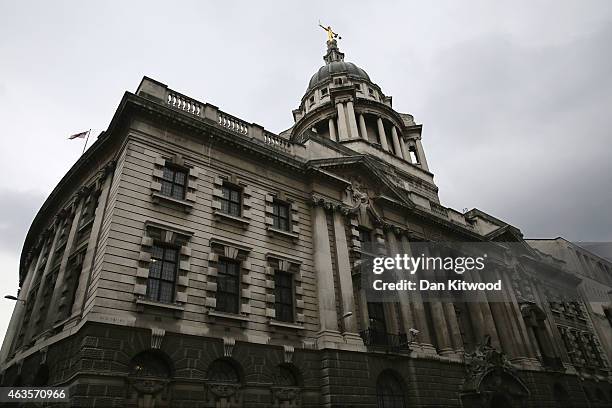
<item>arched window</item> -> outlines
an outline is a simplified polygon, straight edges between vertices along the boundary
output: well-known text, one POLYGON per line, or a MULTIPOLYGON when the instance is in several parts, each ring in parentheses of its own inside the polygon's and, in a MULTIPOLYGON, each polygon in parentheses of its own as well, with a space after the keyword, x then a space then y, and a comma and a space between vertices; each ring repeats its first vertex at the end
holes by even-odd
POLYGON ((405 399, 402 385, 397 376, 388 370, 379 375, 376 386, 377 400, 378 408, 405 408, 405 399))
POLYGON ((142 378, 143 377, 150 377, 164 379, 170 377, 170 369, 167 363, 159 356, 153 353, 143 352, 134 357, 131 361, 129 369, 130 376, 142 378))
POLYGON ((527 327, 528 333, 533 345, 537 348, 541 356, 541 363, 546 366, 559 366, 561 363, 558 355, 556 354, 545 323, 546 315, 538 306, 530 302, 521 303, 521 311, 527 327))
POLYGON ((289 367, 284 365, 279 365, 275 380, 275 384, 279 386, 294 387, 298 385, 298 381, 296 376, 293 371, 289 367))
POLYGON ((553 389, 553 394, 554 400, 557 406, 562 408, 571 406, 570 405, 570 396, 562 385, 558 383, 555 383, 553 389))
POLYGON ((290 364, 282 364, 277 366, 274 375, 274 384, 271 389, 273 397, 273 408, 296 408, 300 406, 300 382, 299 372, 296 367, 290 364))
POLYGON ((207 378, 210 381, 221 383, 238 383, 240 379, 238 372, 234 366, 228 361, 223 359, 215 360, 209 367, 207 378))
POLYGON ((214 403, 214 407, 219 408, 237 408, 243 406, 240 393, 242 375, 239 370, 239 366, 231 360, 226 358, 222 358, 212 362, 209 367, 207 373, 207 385, 209 392, 209 401, 214 403))
POLYGON ((169 407, 171 402, 169 398, 167 387, 170 381, 171 373, 171 368, 165 355, 156 351, 146 351, 136 355, 130 362, 128 380, 132 388, 129 397, 130 401, 129 404, 133 404, 139 408, 164 408, 169 407))

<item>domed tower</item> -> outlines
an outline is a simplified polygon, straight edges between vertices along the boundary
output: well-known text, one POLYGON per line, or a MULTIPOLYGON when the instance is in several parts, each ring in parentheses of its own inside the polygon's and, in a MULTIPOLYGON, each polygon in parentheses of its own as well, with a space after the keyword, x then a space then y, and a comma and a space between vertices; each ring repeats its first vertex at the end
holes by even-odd
POLYGON ((327 40, 327 53, 323 58, 325 63, 310 79, 307 90, 301 100, 300 107, 292 112, 295 122, 292 131, 292 140, 303 141, 314 133, 323 138, 333 141, 362 154, 372 154, 391 164, 398 165, 409 163, 421 169, 430 176, 426 158, 420 141, 422 126, 415 123, 412 115, 396 112, 392 107, 392 97, 384 94, 380 87, 372 81, 367 73, 355 64, 344 60, 344 54, 339 50, 336 39, 327 40))

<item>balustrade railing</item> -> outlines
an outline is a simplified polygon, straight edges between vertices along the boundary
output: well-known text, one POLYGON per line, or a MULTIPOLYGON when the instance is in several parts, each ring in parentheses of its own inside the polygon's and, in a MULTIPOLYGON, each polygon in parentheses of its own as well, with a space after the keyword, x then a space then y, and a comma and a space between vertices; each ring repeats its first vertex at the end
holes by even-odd
POLYGON ((448 217, 448 210, 442 206, 434 202, 430 201, 430 205, 432 212, 433 212, 446 218, 448 217))
POLYGON ((167 105, 194 115, 199 117, 203 112, 203 104, 197 101, 187 97, 181 94, 168 89, 168 92, 166 101, 167 105))
POLYGON ((289 141, 281 137, 266 131, 264 131, 263 138, 264 143, 276 149, 290 153, 292 145, 289 141))
POLYGON ((218 111, 218 124, 221 126, 241 135, 248 135, 248 131, 249 127, 247 123, 239 119, 221 111, 218 111))
POLYGON ((260 126, 256 124, 250 124, 240 119, 222 111, 212 105, 198 101, 171 89, 165 85, 149 78, 145 77, 141 83, 136 93, 141 96, 157 101, 161 101, 167 106, 173 109, 181 111, 207 121, 211 121, 221 127, 239 135, 252 138, 271 148, 288 153, 293 154, 293 143, 279 136, 265 130, 260 126))

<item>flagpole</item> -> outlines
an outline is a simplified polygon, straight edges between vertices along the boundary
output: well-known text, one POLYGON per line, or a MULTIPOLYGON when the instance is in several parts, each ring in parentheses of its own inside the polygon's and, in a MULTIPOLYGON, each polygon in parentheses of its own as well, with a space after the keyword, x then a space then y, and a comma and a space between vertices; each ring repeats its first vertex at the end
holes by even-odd
POLYGON ((82 154, 84 153, 87 145, 89 136, 91 132, 91 129, 89 129, 87 133, 86 139, 82 154))

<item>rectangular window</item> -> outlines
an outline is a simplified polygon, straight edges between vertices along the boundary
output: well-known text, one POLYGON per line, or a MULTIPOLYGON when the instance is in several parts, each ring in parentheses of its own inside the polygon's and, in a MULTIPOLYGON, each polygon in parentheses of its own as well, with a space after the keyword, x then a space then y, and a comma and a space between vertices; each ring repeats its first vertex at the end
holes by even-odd
POLYGON ((46 277, 42 288, 41 301, 40 306, 38 312, 35 317, 35 327, 34 331, 35 335, 39 333, 43 327, 44 322, 46 317, 46 313, 48 310, 48 305, 50 305, 52 300, 52 296, 59 271, 59 268, 57 268, 49 273, 46 277))
POLYGON ((321 95, 324 96, 328 94, 328 90, 327 88, 323 88, 322 90, 321 88, 321 95))
POLYGON ((216 310, 224 312, 237 314, 239 312, 240 288, 240 264, 235 261, 220 259, 217 265, 217 280, 216 303, 216 310))
POLYGON ((409 147, 409 154, 411 162, 415 164, 419 164, 419 159, 417 154, 416 149, 414 146, 410 146, 412 147, 409 147))
POLYGON ((370 330, 378 335, 383 336, 387 334, 387 326, 385 322, 385 310, 382 303, 378 302, 368 302, 368 316, 370 320, 370 330))
POLYGON ((83 204, 80 217, 79 227, 83 227, 85 225, 89 223, 94 219, 95 215, 95 211, 97 207, 98 203, 98 198, 99 198, 97 194, 91 194, 86 200, 83 204))
POLYGON ((235 187, 224 184, 221 188, 222 192, 222 197, 220 197, 221 205, 221 211, 230 215, 237 216, 241 216, 241 197, 242 193, 240 189, 235 187))
POLYGON ((359 239, 361 243, 361 251, 367 253, 373 253, 372 237, 371 230, 364 228, 359 228, 359 239))
POLYGON ((274 201, 272 204, 273 214, 272 212, 273 227, 285 231, 290 231, 290 225, 289 214, 290 212, 288 203, 274 201))
POLYGON ((287 322, 294 322, 293 274, 288 272, 276 271, 274 276, 275 284, 275 314, 277 320, 287 322))
POLYGON ((175 293, 175 285, 178 260, 178 250, 173 247, 167 247, 156 245, 152 247, 149 275, 147 282, 147 297, 152 300, 161 302, 170 303, 174 301, 175 293))
POLYGON ((187 172, 183 170, 178 169, 174 167, 165 166, 163 169, 163 172, 161 184, 161 193, 166 196, 181 200, 185 199, 185 188, 187 177, 187 172))

